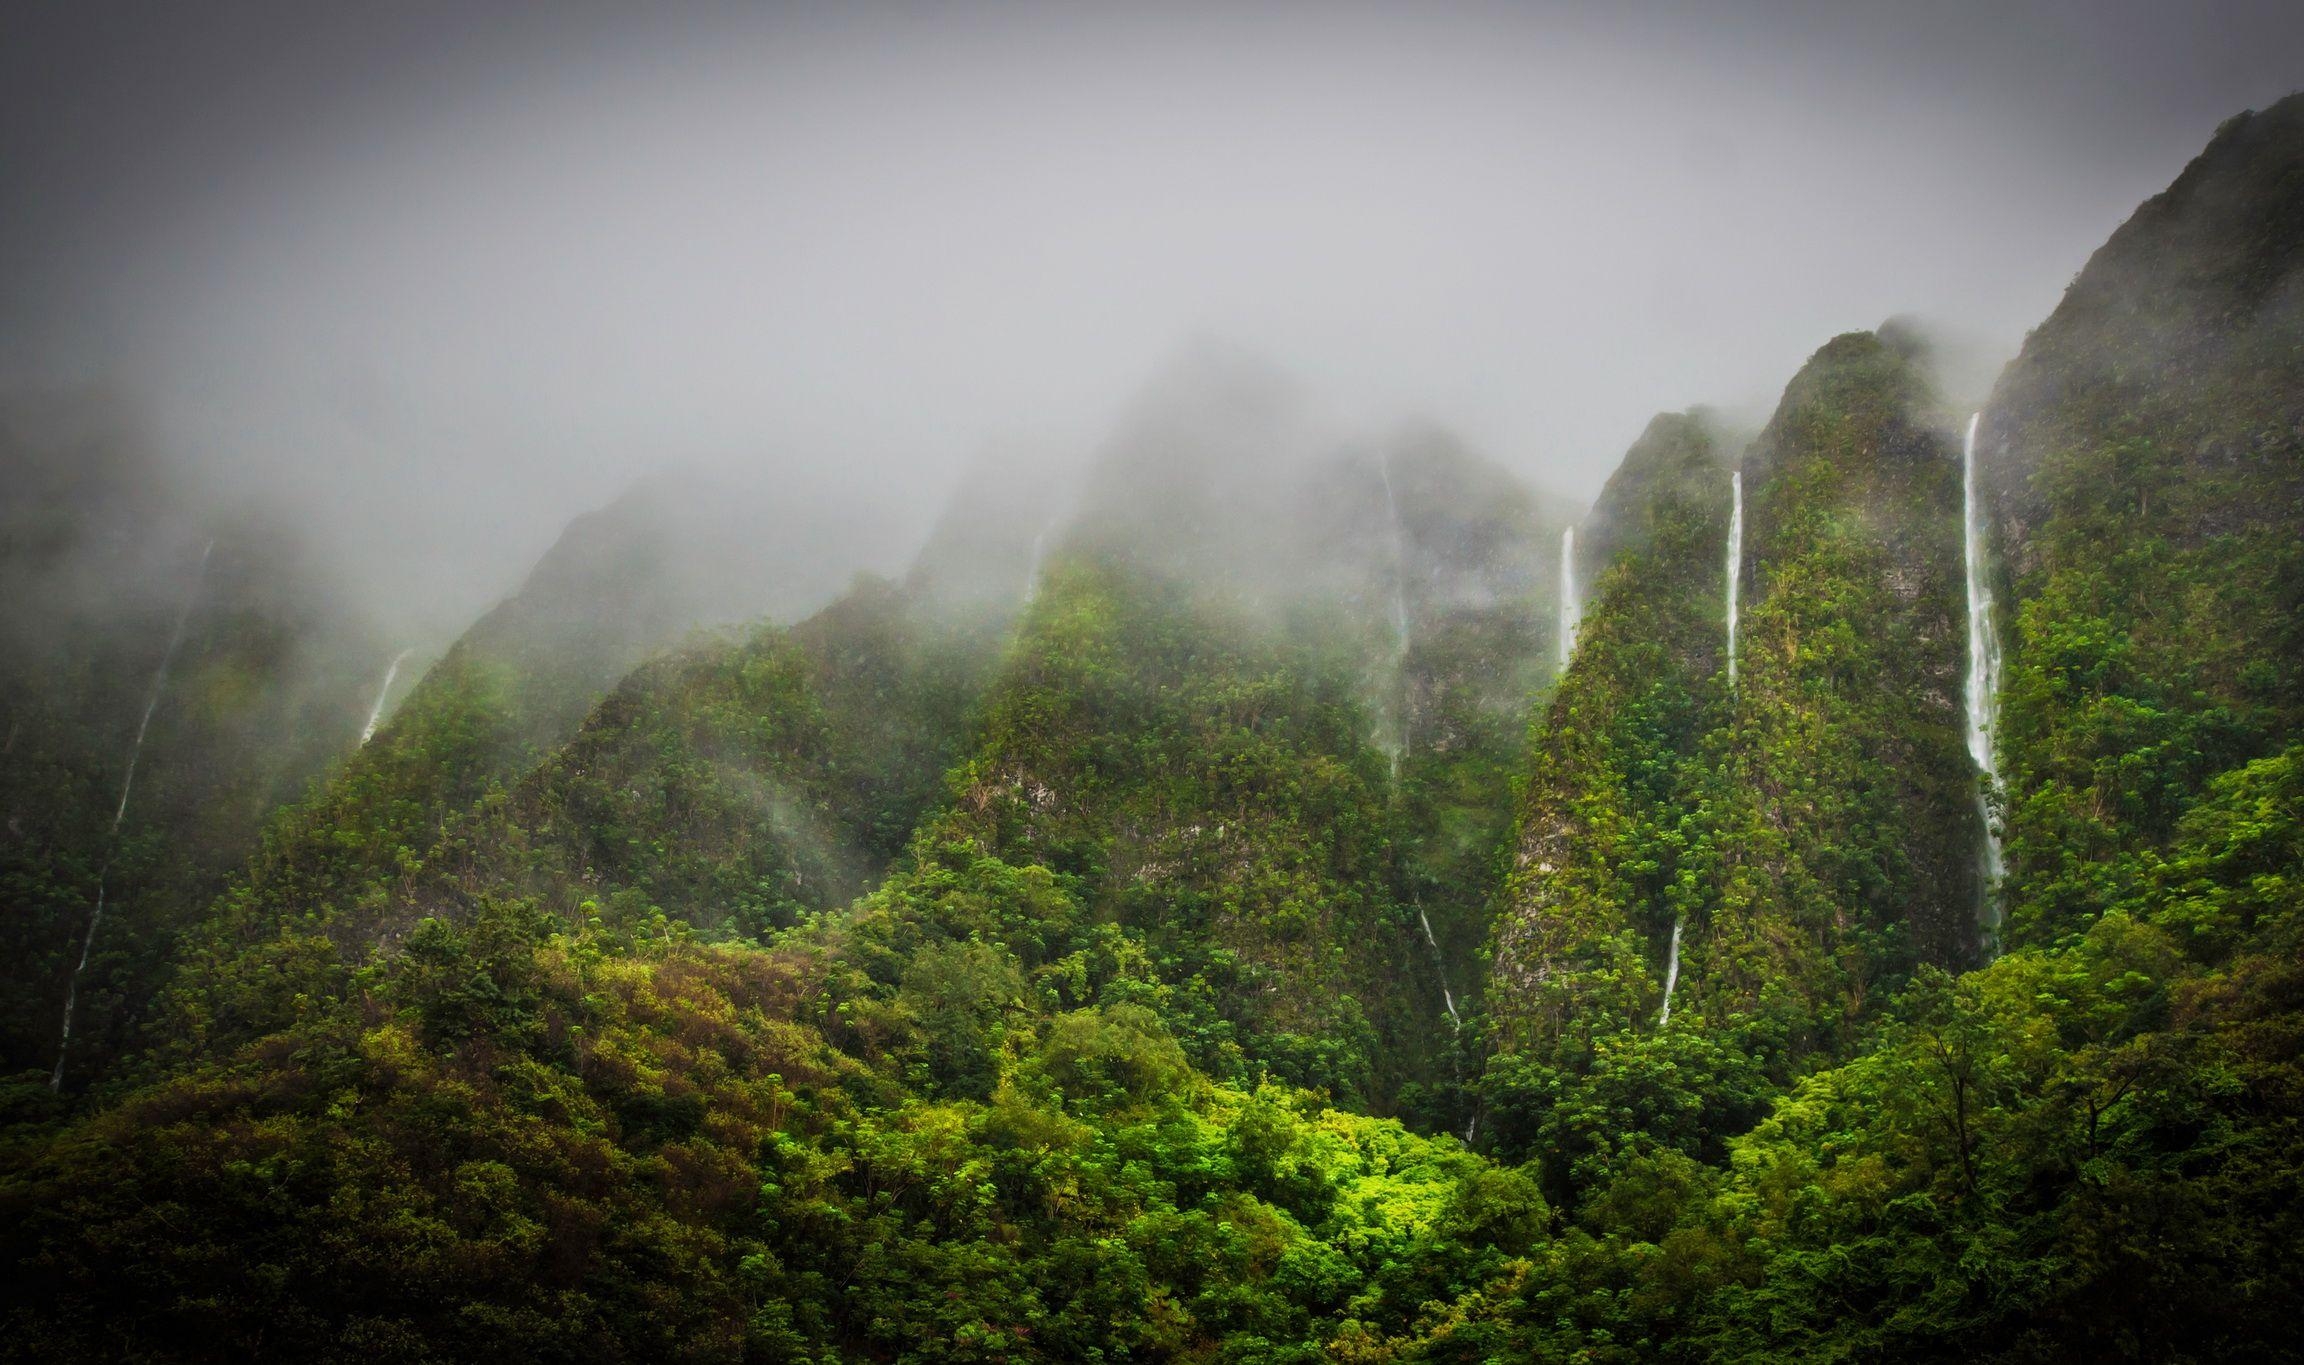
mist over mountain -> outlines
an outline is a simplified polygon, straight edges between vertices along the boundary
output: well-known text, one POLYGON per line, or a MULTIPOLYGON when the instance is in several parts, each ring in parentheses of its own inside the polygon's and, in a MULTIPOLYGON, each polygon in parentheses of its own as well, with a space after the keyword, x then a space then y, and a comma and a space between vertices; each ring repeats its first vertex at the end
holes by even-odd
POLYGON ((697 467, 767 493, 879 513, 852 533, 854 568, 899 572, 980 449, 1007 442, 1083 456, 1184 338, 1208 334, 1270 357, 1353 432, 1425 416, 1534 486, 1587 502, 1653 413, 1702 402, 1757 427, 1816 340, 1920 309, 1949 337, 1947 391, 1972 406, 2094 247, 2238 109, 2271 103, 2296 83, 2289 6, 2230 0, 2205 19, 2139 0, 2103 7, 1682 5, 1618 15, 1470 2, 1427 15, 1183 5, 1157 15, 1087 14, 1037 2, 921 13, 692 2, 653 17, 593 1, 491 14, 430 0, 383 9, 261 0, 196 15, 119 0, 30 0, 0 20, 0 393, 102 385, 133 405, 165 466, 313 528, 328 566, 392 632, 442 642, 512 589, 568 522, 654 471, 697 467))
POLYGON ((0 572, 0 1356, 33 1360, 2290 1361, 2304 1274, 2304 99, 2287 10, 1493 10, 853 11, 242 7, 190 18, 94 6, 0 19, 0 572))

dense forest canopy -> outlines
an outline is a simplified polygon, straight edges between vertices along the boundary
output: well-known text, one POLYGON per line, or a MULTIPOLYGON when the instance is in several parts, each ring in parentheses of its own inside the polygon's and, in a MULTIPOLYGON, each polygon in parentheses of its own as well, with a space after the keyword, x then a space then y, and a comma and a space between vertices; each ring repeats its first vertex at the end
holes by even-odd
POLYGON ((656 482, 571 525, 521 588, 443 649, 411 648, 332 602, 288 531, 252 511, 191 515, 128 438, 13 420, 0 499, 0 1353, 28 1359, 1199 1361, 2292 1360, 2304 1347, 2304 214, 2304 95, 2236 118, 2090 260, 1970 421, 1917 325, 1826 337, 1755 428, 1702 408, 1656 416, 1586 513, 1543 495, 1435 423, 1340 438, 1307 420, 1285 379, 1214 344, 1187 348, 1069 483, 1023 467, 963 490, 903 577, 833 581, 802 510, 746 507, 707 485, 656 482))

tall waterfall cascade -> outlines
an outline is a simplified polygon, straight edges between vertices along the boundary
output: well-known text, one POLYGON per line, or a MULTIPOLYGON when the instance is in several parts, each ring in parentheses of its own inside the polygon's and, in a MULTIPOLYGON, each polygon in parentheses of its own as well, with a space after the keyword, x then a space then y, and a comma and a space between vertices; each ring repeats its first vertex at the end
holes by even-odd
POLYGON ((142 749, 163 691, 172 662, 182 643, 215 543, 210 539, 202 551, 189 591, 181 604, 148 691, 146 703, 133 738, 114 815, 107 832, 108 845, 104 859, 99 863, 95 895, 81 950, 70 976, 62 1016, 58 1055, 51 1077, 51 1089, 60 1091, 75 1018, 78 983, 90 960, 93 944, 104 915, 110 844, 116 841, 129 802, 142 749))
POLYGON ((364 745, 371 740, 378 729, 398 671, 402 663, 413 651, 413 647, 400 651, 390 660, 374 703, 364 725, 359 742, 364 745))
POLYGON ((1675 917, 1671 936, 1663 1000, 1658 1018, 1659 1028, 1669 1023, 1679 973, 1681 948, 1684 925, 1684 917, 1675 917))
POLYGON ((1573 527, 1563 529, 1560 572, 1559 666, 1564 671, 1570 663, 1580 618, 1580 606, 1577 596, 1574 571, 1575 556, 1573 527))
POLYGON ((1744 518, 1741 470, 1731 472, 1732 507, 1725 566, 1726 675, 1729 687, 1734 688, 1737 677, 1737 655, 1740 579, 1744 518))
POLYGON ((1981 413, 1972 414, 1963 443, 1963 528, 1966 595, 1968 663, 1964 689, 1968 749, 1980 775, 1978 799, 1984 822, 1985 920, 1989 929, 1997 930, 1999 919, 1997 883, 2004 869, 1999 835, 1991 821, 1991 794, 1997 791, 1995 740, 1997 701, 2001 680, 2001 655, 1993 618, 1993 605, 1986 561, 1986 518, 1977 494, 1976 449, 1981 413))

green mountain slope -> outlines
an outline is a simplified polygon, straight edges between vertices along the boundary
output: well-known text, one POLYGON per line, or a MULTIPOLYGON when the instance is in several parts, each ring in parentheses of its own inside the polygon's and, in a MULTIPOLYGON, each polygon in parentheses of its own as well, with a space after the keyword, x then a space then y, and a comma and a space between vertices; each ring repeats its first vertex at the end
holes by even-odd
MULTIPOLYGON (((1384 698, 1396 731, 1387 738, 1399 755, 1394 791, 1394 838, 1409 901, 1431 933, 1443 979, 1462 1011, 1476 1006, 1485 985, 1479 956, 1490 931, 1509 851, 1513 785, 1525 767, 1531 707, 1555 675, 1559 596, 1557 543, 1569 517, 1440 430, 1411 431, 1380 452, 1387 472, 1384 512, 1398 520, 1398 608, 1407 628, 1393 683, 1398 695, 1384 698)), ((1369 528, 1368 537, 1381 544, 1389 528, 1369 528)))
MULTIPOLYGON (((2101 251, 2004 377, 1981 431, 2008 675, 1998 732, 2009 932, 1992 942, 1976 767, 1965 750, 1962 450, 1906 329, 1838 336, 1813 355, 1741 455, 1699 414, 1656 418, 1578 529, 1581 625, 1554 681, 1562 513, 1435 431, 1357 446, 1321 437, 1273 375, 1203 350, 1156 382, 1091 468, 1073 511, 973 488, 901 587, 864 580, 801 624, 670 639, 692 612, 637 539, 601 527, 435 669, 386 729, 290 811, 181 953, 144 1044, 88 1093, 53 1095, 37 1070, 0 1088, 0 1353, 27 1359, 1573 1361, 2292 1360, 2304 1268, 2304 748, 2295 732, 2297 598, 2304 100, 2238 121, 2101 251), (1732 682, 1724 598, 1741 594, 1732 682)), ((6 795, 57 785, 84 826, 110 784, 75 746, 43 740, 6 795)), ((94 652, 12 673, 7 695, 71 700, 94 652)), ((229 696, 231 650, 211 645, 191 697, 229 696)), ((52 731, 99 725, 134 689, 110 685, 52 731)))
POLYGON ((1978 819, 1960 728, 1959 467, 1938 430, 1918 358, 1881 337, 1857 333, 1827 344, 1804 368, 1741 465, 1746 497, 1737 685, 1726 683, 1726 600, 1730 478, 1700 424, 1685 417, 1659 418, 1629 454, 1592 521, 1597 577, 1571 664, 1539 724, 1487 1001, 1495 1055, 1484 1088, 1501 1143, 1544 1153, 1556 1179, 1594 1178, 1652 1145, 1713 1154, 1771 1091, 1817 1061, 1849 1056, 1869 1021, 1918 962, 1965 963, 1976 943, 1978 819))
POLYGON ((1699 741, 1717 719, 1725 637, 1723 582, 1728 520, 1728 473, 1699 421, 1671 414, 1657 418, 1629 452, 1588 520, 1582 568, 1593 586, 1577 632, 1576 655, 1537 724, 1505 915, 1498 923, 1488 1009, 1501 1045, 1548 1049, 1568 1031, 1613 1031, 1655 1008, 1674 911, 1672 850, 1691 778, 1687 770, 1699 741))
POLYGON ((222 899, 172 991, 166 1052, 218 1051, 289 1024, 316 1001, 350 999, 366 963, 393 954, 428 921, 465 925, 510 902, 569 926, 603 920, 627 933, 648 925, 715 938, 757 939, 852 898, 882 876, 925 810, 941 795, 942 773, 960 750, 994 642, 979 631, 946 632, 920 621, 904 593, 865 582, 823 612, 791 630, 765 625, 738 639, 703 639, 643 666, 615 687, 549 757, 513 782, 494 778, 497 729, 464 718, 449 687, 420 689, 391 727, 308 804, 284 814, 247 880, 222 899), (440 810, 443 790, 467 797, 461 810, 440 810), (441 771, 471 774, 444 789, 441 771), (477 733, 477 754, 458 746, 477 733))
MULTIPOLYGON (((1259 1063, 1300 1084, 1323 1085, 1364 1102, 1378 1092, 1381 1035, 1395 1056, 1411 1034, 1399 992, 1415 980, 1408 918, 1391 894, 1379 755, 1368 746, 1350 671, 1268 643, 1254 627, 1176 585, 1092 556, 1066 554, 1053 565, 986 705, 984 745, 953 775, 953 805, 919 839, 928 857, 956 846, 1015 865, 1047 868, 1084 923, 1025 927, 1052 961, 1088 947, 1089 925, 1110 924, 1151 961, 1167 1017, 1197 1063, 1220 1077, 1252 1077, 1259 1063)), ((959 938, 978 925, 949 924, 940 935, 959 938)))
POLYGON ((389 651, 292 534, 258 508, 219 505, 212 490, 162 469, 128 419, 100 395, 65 395, 0 404, 0 899, 0 1067, 49 1075, 68 1051, 60 1078, 74 1089, 105 1074, 134 1041, 180 937, 248 856, 269 815, 354 743, 389 651), (70 1049, 61 1047, 67 1000, 73 1024, 70 1049))
POLYGON ((1857 334, 1832 341, 1805 366, 1746 459, 1748 600, 1741 629, 1740 674, 1727 733, 1706 765, 1719 823, 1699 856, 1698 876, 1718 897, 1688 955, 1693 1003, 1710 1010, 1780 1013, 1793 1047, 1846 1055, 1874 992, 1890 988, 1920 960, 1955 966, 1973 960, 1978 934, 1980 828, 1974 812, 1974 777, 1960 731, 1964 646, 1958 458, 1937 417, 1919 359, 1888 336, 1857 334))
POLYGON ((2043 943, 2080 930, 2102 909, 2142 890, 2141 869, 2216 775, 2292 742, 2304 706, 2304 433, 2296 425, 2304 382, 2304 100, 2295 97, 2230 122, 2167 191, 2145 204, 2094 256, 2003 378, 1986 409, 1980 457, 1998 509, 2004 574, 2020 608, 2002 624, 2007 656, 2000 744, 2007 782, 2008 908, 2012 940, 2043 943))

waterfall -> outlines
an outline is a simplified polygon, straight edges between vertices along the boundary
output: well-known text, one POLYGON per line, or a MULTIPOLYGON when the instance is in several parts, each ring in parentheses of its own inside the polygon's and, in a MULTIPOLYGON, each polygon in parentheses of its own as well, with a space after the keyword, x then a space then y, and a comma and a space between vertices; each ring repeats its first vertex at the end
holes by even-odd
MULTIPOLYGON (((1410 645, 1410 620, 1407 596, 1407 544, 1387 454, 1379 460, 1379 471, 1384 491, 1392 550, 1391 592, 1395 647, 1395 670, 1402 675, 1395 702, 1395 741, 1390 758, 1391 774, 1396 792, 1400 768, 1407 741, 1404 668, 1410 645)), ((1422 933, 1432 954, 1446 1012, 1453 1026, 1460 1029, 1463 1022, 1447 980, 1447 963, 1427 913, 1420 905, 1416 906, 1422 933)))
POLYGON ((99 867, 95 897, 80 953, 70 978, 63 1010, 58 1057, 51 1075, 51 1090, 60 1090, 76 1012, 77 984, 88 963, 105 908, 105 895, 111 844, 116 841, 131 793, 142 749, 174 657, 180 646, 215 544, 211 538, 202 551, 191 586, 181 604, 154 675, 129 754, 118 801, 107 834, 107 851, 99 867))
POLYGON ((1963 444, 1963 524, 1968 640, 1968 665, 1965 688, 1968 749, 1981 777, 1978 799, 1985 826, 1983 861, 1987 881, 1984 910, 1987 928, 1998 930, 1997 882, 2003 871, 1999 837, 1991 822, 1990 795, 1997 787, 1995 736, 1997 695, 2000 687, 2001 659, 1992 613, 1993 605, 1985 560, 1986 520, 1977 495, 1976 448, 1981 413, 1972 414, 1963 444))
POLYGON ((116 835, 126 810, 148 728, 157 706, 170 664, 183 636, 194 600, 214 545, 212 538, 204 548, 195 572, 192 586, 181 606, 150 689, 132 745, 120 795, 110 831, 116 835))
POLYGON ((402 663, 412 651, 412 647, 401 651, 392 658, 385 673, 378 694, 361 733, 360 744, 364 745, 372 739, 379 726, 398 670, 402 663))
POLYGON ((66 1057, 70 1043, 76 1003, 78 981, 87 966, 97 928, 103 916, 105 905, 105 883, 108 867, 100 866, 92 912, 79 957, 68 981, 67 996, 64 1006, 58 1056, 51 1077, 51 1091, 60 1091, 66 1057))
POLYGON ((1454 1026, 1461 1027, 1461 1018, 1455 1001, 1446 981, 1446 964, 1432 926, 1425 911, 1419 905, 1418 914, 1423 933, 1433 955, 1443 994, 1444 1006, 1454 1026))
POLYGON ((1731 473, 1732 511, 1727 548, 1725 602, 1726 632, 1727 639, 1726 674, 1729 686, 1733 688, 1736 682, 1740 576, 1743 532, 1743 498, 1740 469, 1731 473))
POLYGON ((1574 527, 1567 527, 1563 531, 1560 572, 1561 588, 1559 638, 1559 666, 1564 672, 1571 660, 1579 619, 1579 605, 1576 594, 1574 572, 1574 527))
POLYGON ((1669 1023, 1673 998, 1679 973, 1681 944, 1684 925, 1684 916, 1675 918, 1670 944, 1663 1002, 1658 1018, 1659 1028, 1669 1023))

